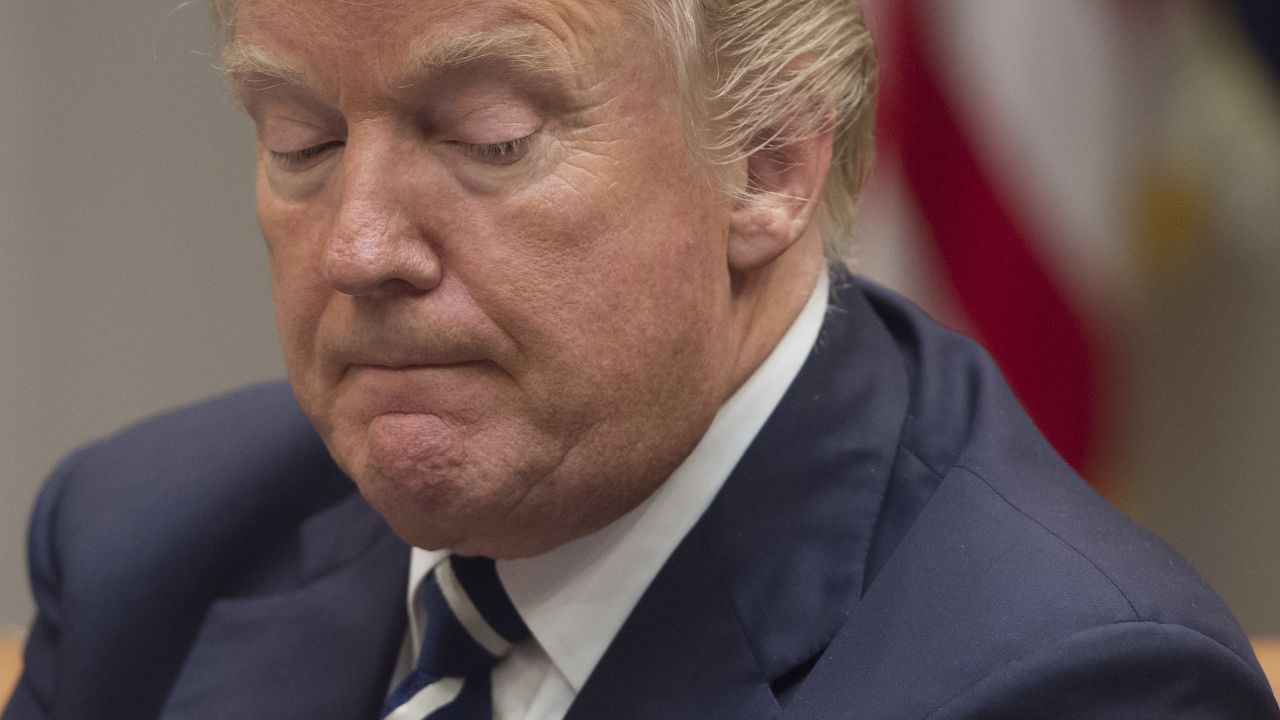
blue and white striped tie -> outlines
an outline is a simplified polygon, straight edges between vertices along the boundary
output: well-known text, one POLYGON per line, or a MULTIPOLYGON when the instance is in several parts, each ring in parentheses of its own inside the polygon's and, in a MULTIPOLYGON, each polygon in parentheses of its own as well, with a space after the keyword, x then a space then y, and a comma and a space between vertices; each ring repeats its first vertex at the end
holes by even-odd
POLYGON ((422 649, 415 668, 390 694, 383 706, 382 717, 387 720, 490 720, 492 716, 490 675, 493 667, 516 644, 530 633, 505 593, 497 576, 493 561, 487 558, 450 556, 438 564, 423 584, 423 599, 428 615, 422 649))

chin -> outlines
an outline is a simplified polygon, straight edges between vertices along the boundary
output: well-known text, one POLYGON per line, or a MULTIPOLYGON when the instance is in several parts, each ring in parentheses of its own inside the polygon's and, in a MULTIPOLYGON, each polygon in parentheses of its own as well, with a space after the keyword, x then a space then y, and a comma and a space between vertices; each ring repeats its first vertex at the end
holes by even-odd
POLYGON ((524 525, 501 508, 472 506, 462 503, 463 507, 456 507, 446 503, 424 506, 416 502, 401 502, 393 496, 385 498, 370 498, 370 504, 384 516, 393 532, 410 546, 431 550, 447 549, 462 555, 480 555, 497 559, 506 559, 536 555, 551 549, 562 542, 557 539, 551 539, 544 533, 522 531, 524 525), (541 541, 531 541, 532 536, 540 537, 541 541))
POLYGON ((445 549, 464 555, 480 555, 497 559, 511 559, 539 555, 599 528, 621 514, 589 502, 569 503, 544 502, 555 494, 552 479, 545 477, 531 486, 520 482, 517 474, 501 474, 489 477, 463 473, 464 468, 453 468, 454 472, 421 472, 410 475, 363 474, 356 482, 367 501, 385 518, 393 532, 409 545, 430 550, 445 549), (530 492, 535 487, 551 492, 530 492))
POLYGON ((428 476, 414 478, 375 476, 364 475, 355 481, 365 499, 386 521, 395 534, 412 546, 432 550, 446 548, 453 549, 466 538, 470 530, 485 523, 486 513, 477 498, 469 497, 467 484, 455 477, 428 476))
POLYGON ((448 448, 449 452, 425 453, 420 445, 417 452, 401 452, 392 457, 366 454, 360 470, 351 476, 370 505, 385 518, 393 531, 409 545, 432 550, 445 548, 465 554, 479 554, 495 557, 510 554, 508 537, 521 534, 516 529, 523 525, 519 506, 527 491, 515 473, 505 473, 464 461, 466 453, 455 447, 448 448))

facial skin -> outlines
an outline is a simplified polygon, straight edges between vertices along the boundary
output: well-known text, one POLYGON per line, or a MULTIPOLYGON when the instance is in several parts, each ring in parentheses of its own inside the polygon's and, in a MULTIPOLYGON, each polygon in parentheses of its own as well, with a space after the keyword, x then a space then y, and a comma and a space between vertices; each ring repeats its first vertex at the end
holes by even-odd
POLYGON ((765 356, 804 300, 799 278, 816 272, 816 243, 798 226, 788 229, 806 249, 801 261, 771 262, 789 247, 754 258, 760 239, 735 229, 768 227, 771 219, 744 215, 709 185, 682 139, 678 93, 643 22, 606 0, 242 0, 230 64, 237 93, 258 128, 258 217, 270 252, 277 317, 290 379, 301 404, 339 464, 400 536, 413 545, 501 557, 538 554, 609 523, 647 497, 694 447, 719 406, 765 356), (784 286, 791 289, 784 302, 764 302, 784 286))

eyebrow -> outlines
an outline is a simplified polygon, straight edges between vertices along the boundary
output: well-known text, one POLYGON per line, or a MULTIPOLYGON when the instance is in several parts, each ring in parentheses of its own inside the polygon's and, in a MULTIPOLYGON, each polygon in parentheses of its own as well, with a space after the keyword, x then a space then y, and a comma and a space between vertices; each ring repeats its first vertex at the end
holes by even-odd
POLYGON ((457 36, 444 43, 434 43, 428 38, 420 39, 411 47, 405 75, 410 81, 450 69, 489 59, 499 59, 531 74, 568 70, 569 62, 556 45, 546 41, 545 37, 526 26, 501 26, 496 29, 457 36))
MULTIPOLYGON (((508 26, 486 31, 454 36, 441 43, 429 38, 421 38, 411 45, 397 74, 399 86, 407 87, 433 75, 491 59, 504 62, 519 70, 534 74, 556 74, 570 68, 570 62, 562 49, 528 27, 508 26)), ((306 85, 306 73, 304 69, 260 46, 236 39, 226 47, 222 56, 221 69, 233 86, 238 88, 244 85, 275 82, 296 85, 306 85)))

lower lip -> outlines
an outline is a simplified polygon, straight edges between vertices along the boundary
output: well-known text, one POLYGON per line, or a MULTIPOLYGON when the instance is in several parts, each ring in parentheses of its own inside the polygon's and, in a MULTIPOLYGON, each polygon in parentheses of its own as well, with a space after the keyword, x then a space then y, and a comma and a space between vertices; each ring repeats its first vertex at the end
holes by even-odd
POLYGON ((406 365, 389 366, 357 364, 348 366, 345 374, 347 380, 356 380, 360 382, 371 382, 375 384, 394 383, 396 387, 404 388, 406 383, 412 384, 419 382, 425 383, 456 382, 466 377, 474 377, 484 364, 480 362, 461 362, 459 363, 406 365))
POLYGON ((444 370, 479 365, 481 361, 463 361, 463 362, 407 364, 400 365, 366 364, 358 363, 352 364, 348 367, 353 370, 394 373, 430 370, 444 370))
POLYGON ((484 362, 467 362, 450 364, 392 366, 374 365, 352 365, 348 367, 345 380, 350 398, 354 399, 368 412, 375 414, 388 413, 433 414, 443 411, 458 411, 476 400, 475 392, 482 386, 476 383, 482 379, 484 362))

